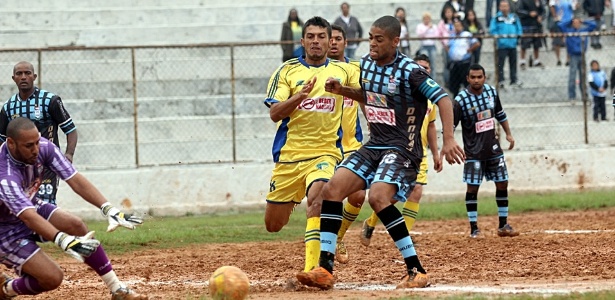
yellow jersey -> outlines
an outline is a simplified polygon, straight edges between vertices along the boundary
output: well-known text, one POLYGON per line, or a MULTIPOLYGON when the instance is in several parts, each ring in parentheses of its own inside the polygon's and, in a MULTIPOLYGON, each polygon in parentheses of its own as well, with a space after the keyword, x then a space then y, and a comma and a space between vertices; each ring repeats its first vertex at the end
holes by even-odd
POLYGON ((428 127, 430 123, 435 122, 437 116, 437 112, 436 108, 431 101, 428 101, 428 104, 427 113, 422 125, 420 133, 421 135, 421 140, 423 149, 424 157, 426 157, 428 153, 428 136, 427 138, 428 127))
MULTIPOLYGON (((343 133, 342 144, 344 153, 346 153, 358 150, 362 146, 363 136, 363 131, 362 133, 359 117, 359 103, 350 98, 344 97, 343 100, 343 106, 342 129, 343 133)), ((350 60, 346 57, 346 63, 355 68, 356 68, 356 72, 360 73, 360 61, 356 60, 350 60)))
POLYGON ((349 64, 327 59, 324 64, 315 66, 307 64, 303 57, 298 57, 287 61, 280 66, 270 78, 265 103, 269 108, 273 103, 284 102, 302 89, 304 84, 310 81, 313 77, 317 77, 317 81, 307 99, 303 100, 289 116, 278 122, 272 149, 273 162, 297 162, 307 160, 326 155, 332 156, 341 161, 342 157, 342 116, 343 96, 329 93, 324 90, 326 80, 330 77, 338 79, 342 85, 360 88, 359 71, 349 64))

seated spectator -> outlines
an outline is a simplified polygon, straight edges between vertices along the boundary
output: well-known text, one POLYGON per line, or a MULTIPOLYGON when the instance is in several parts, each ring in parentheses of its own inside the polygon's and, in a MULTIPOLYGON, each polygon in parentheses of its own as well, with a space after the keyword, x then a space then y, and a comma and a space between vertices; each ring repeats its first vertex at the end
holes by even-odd
POLYGON ((455 19, 454 23, 455 33, 451 36, 452 38, 444 49, 448 52, 449 62, 448 69, 449 67, 450 76, 448 88, 453 98, 459 93, 460 85, 467 86, 467 81, 466 76, 468 72, 471 62, 472 53, 480 46, 480 42, 475 38, 473 38, 471 33, 464 30, 463 24, 461 20, 455 19))
MULTIPOLYGON (((581 78, 582 74, 582 55, 587 49, 588 40, 587 36, 582 37, 580 36, 566 36, 566 46, 568 54, 570 57, 568 91, 569 100, 573 105, 576 98, 576 89, 575 84, 577 81, 576 75, 579 74, 579 79, 581 78)), ((572 33, 591 32, 596 26, 594 20, 582 22, 580 18, 575 17, 571 21, 565 22, 559 22, 558 24, 564 33, 572 33)), ((579 80, 579 84, 581 95, 585 92, 584 86, 581 84, 581 80, 579 80)))
POLYGON ((422 23, 419 23, 416 27, 416 35, 421 38, 420 45, 419 54, 424 54, 431 58, 431 69, 434 70, 431 74, 433 80, 437 81, 436 76, 436 67, 437 63, 436 54, 436 40, 431 39, 439 36, 439 32, 437 27, 433 23, 431 13, 425 12, 422 17, 422 23))
MULTIPOLYGON (((522 24, 524 34, 538 34, 542 33, 542 17, 545 11, 541 0, 519 0, 517 12, 522 24)), ((526 49, 533 48, 533 65, 532 62, 532 57, 530 57, 530 67, 535 66, 543 68, 544 67, 539 58, 539 50, 542 46, 542 37, 529 37, 525 38, 522 38, 521 44, 520 65, 523 71, 526 67, 526 49)))
MULTIPOLYGON (((463 22, 465 30, 469 32, 474 36, 481 36, 485 34, 485 30, 481 22, 477 19, 476 14, 474 10, 466 10, 466 17, 463 22)), ((479 64, 481 51, 482 46, 479 46, 477 50, 473 52, 472 57, 472 64, 479 64)), ((478 41, 482 44, 482 38, 478 38, 478 41)))

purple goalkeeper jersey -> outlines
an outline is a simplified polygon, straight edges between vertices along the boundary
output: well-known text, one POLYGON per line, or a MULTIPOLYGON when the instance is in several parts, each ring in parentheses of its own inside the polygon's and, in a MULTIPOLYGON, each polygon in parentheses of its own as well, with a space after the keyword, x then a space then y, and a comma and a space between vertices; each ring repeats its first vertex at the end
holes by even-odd
POLYGON ((20 230, 15 227, 23 227, 23 223, 18 217, 25 209, 34 208, 37 202, 35 199, 42 179, 44 166, 57 174, 59 178, 66 181, 76 174, 77 172, 70 162, 65 158, 58 147, 48 140, 42 137, 39 139, 39 152, 37 161, 34 165, 30 165, 20 162, 13 158, 9 151, 6 142, 0 148, 0 235, 10 234, 20 230))

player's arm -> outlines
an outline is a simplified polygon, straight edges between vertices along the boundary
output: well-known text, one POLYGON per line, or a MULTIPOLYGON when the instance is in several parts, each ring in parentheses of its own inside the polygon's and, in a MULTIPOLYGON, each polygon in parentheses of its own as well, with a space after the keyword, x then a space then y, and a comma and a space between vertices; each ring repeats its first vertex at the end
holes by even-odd
POLYGON ((65 155, 68 160, 72 162, 73 160, 73 156, 75 152, 78 139, 77 129, 69 113, 65 108, 61 99, 59 96, 55 96, 51 101, 49 109, 51 117, 54 122, 66 135, 67 143, 66 141, 65 155))
POLYGON ((354 100, 360 103, 365 103, 365 99, 361 87, 345 86, 340 83, 338 79, 330 77, 326 80, 325 87, 325 91, 335 94, 341 95, 354 100))
POLYGON ((434 164, 434 170, 439 173, 442 169, 442 163, 438 149, 437 137, 437 133, 436 129, 435 122, 430 122, 428 125, 427 134, 427 138, 429 147, 432 153, 432 156, 434 164))
POLYGON ((316 81, 316 77, 313 77, 309 82, 305 84, 301 90, 297 93, 291 96, 288 100, 281 102, 273 103, 270 107, 270 117, 272 121, 277 122, 289 116, 297 107, 302 101, 308 98, 313 88, 316 81))
POLYGON ((0 144, 4 143, 6 140, 6 132, 9 121, 8 117, 4 108, 2 108, 0 112, 0 144))
POLYGON ((514 148, 515 141, 510 129, 509 123, 507 119, 507 116, 501 104, 501 102, 498 94, 496 94, 494 102, 495 102, 495 107, 494 109, 495 113, 495 117, 498 121, 502 127, 506 135, 506 139, 509 143, 509 147, 508 149, 510 150, 514 148))

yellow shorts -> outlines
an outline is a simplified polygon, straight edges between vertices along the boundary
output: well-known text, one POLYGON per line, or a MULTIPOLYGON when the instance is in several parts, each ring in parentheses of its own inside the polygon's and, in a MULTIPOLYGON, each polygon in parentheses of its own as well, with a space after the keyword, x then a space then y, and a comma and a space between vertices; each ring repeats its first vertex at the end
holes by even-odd
POLYGON ((328 156, 324 156, 313 159, 295 163, 276 163, 275 165, 270 183, 270 189, 266 197, 267 202, 280 203, 287 203, 289 202, 300 203, 307 194, 307 190, 312 183, 316 181, 327 181, 333 176, 336 166, 339 162, 336 158, 328 156))
POLYGON ((426 185, 427 183, 428 162, 428 160, 427 156, 424 156, 421 162, 418 174, 417 173, 417 178, 416 183, 419 184, 426 185))

